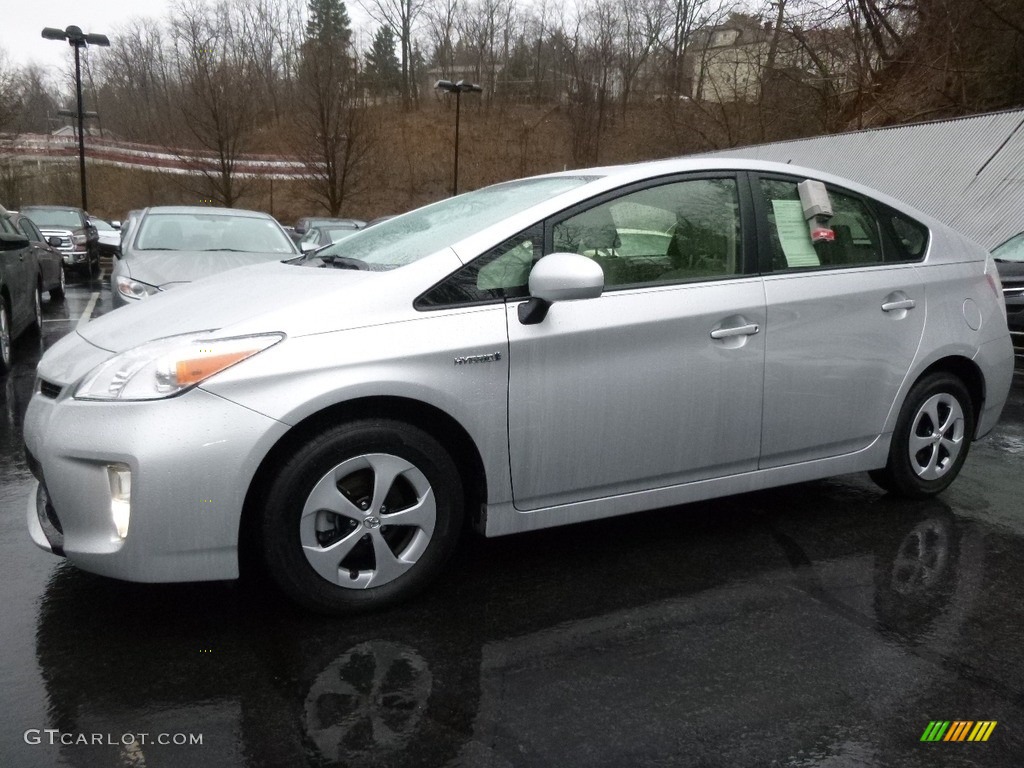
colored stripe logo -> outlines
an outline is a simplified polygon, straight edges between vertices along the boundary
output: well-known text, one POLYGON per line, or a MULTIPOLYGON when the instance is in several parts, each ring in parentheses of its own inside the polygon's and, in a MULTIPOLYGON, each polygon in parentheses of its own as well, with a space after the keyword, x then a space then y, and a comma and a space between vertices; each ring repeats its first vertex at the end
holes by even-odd
POLYGON ((979 742, 988 740, 997 724, 997 721, 930 721, 919 741, 926 742, 937 742, 941 741, 954 742, 961 742, 966 741, 979 742))

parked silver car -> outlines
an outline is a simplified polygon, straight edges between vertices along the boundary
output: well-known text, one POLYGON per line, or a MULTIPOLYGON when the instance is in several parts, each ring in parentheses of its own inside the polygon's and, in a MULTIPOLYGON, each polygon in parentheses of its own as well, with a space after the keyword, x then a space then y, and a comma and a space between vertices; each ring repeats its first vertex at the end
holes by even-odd
POLYGON ((829 175, 786 165, 712 158, 576 171, 500 184, 455 197, 387 221, 303 258, 236 269, 92 321, 53 346, 42 359, 24 430, 29 461, 39 482, 26 510, 34 542, 90 571, 136 582, 234 579, 244 556, 252 555, 290 598, 316 611, 339 612, 387 606, 420 590, 437 574, 456 544, 464 517, 488 537, 576 522, 863 470, 892 492, 914 498, 939 493, 956 478, 972 442, 994 428, 1009 389, 1013 363, 999 278, 989 254, 941 224, 889 198, 829 175))
POLYGON ((237 209, 178 206, 159 206, 145 209, 130 219, 124 240, 115 256, 111 276, 111 291, 115 307, 133 303, 159 292, 175 288, 197 279, 245 265, 292 258, 301 252, 276 220, 265 213, 237 209))

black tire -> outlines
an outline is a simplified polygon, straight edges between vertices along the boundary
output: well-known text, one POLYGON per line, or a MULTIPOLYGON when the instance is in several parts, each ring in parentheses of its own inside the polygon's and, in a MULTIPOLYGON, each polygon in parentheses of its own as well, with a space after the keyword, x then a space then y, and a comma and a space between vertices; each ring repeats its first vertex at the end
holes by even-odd
POLYGON ((6 302, 4 298, 0 295, 0 375, 6 374, 11 370, 13 355, 12 349, 13 341, 10 322, 10 316, 6 302))
POLYGON ((52 301, 59 301, 64 299, 66 291, 66 277, 63 265, 58 266, 59 272, 59 287, 54 287, 49 289, 49 299, 52 301))
POLYGON ((39 337, 42 333, 42 293, 40 285, 37 283, 35 288, 33 297, 34 305, 33 309, 34 315, 31 327, 31 331, 39 337))
POLYGON ((908 498, 926 498, 942 492, 955 480, 968 454, 975 427, 973 404, 967 388, 959 378, 949 373, 934 373, 918 381, 911 390, 900 412, 892 438, 886 468, 869 472, 873 481, 888 492, 908 498))
POLYGON ((263 564, 272 581, 292 600, 309 609, 329 615, 381 609, 407 599, 427 586, 439 573, 457 545, 463 517, 463 489, 456 465, 438 442, 424 431, 402 422, 374 419, 341 424, 322 432, 297 449, 272 480, 262 510, 260 535, 263 564))

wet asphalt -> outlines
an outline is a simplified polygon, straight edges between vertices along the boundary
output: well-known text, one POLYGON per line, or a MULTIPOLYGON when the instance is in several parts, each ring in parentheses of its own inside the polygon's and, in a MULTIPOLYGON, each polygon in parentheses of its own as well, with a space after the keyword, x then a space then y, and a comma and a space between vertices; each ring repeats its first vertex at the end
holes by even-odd
POLYGON ((67 766, 494 766, 1020 766, 1024 760, 1024 377, 1020 373, 998 429, 974 448, 958 481, 938 499, 914 504, 890 499, 858 475, 491 541, 469 536, 441 581, 417 601, 385 613, 338 620, 304 615, 250 584, 130 585, 81 572, 31 545, 24 520, 31 479, 22 454, 21 427, 39 354, 83 319, 110 311, 109 288, 96 281, 72 283, 64 302, 44 302, 44 333, 16 343, 16 370, 0 380, 0 767, 67 766), (996 722, 985 742, 920 741, 932 721, 996 722))

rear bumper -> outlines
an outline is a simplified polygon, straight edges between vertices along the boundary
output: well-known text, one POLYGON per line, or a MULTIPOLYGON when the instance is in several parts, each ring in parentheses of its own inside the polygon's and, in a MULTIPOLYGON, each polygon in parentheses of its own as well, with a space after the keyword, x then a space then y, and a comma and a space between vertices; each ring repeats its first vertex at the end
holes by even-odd
POLYGON ((999 339, 990 341, 980 347, 975 357, 975 361, 985 377, 985 400, 978 421, 975 438, 981 438, 993 429, 997 423, 1008 396, 1014 373, 1014 353, 1009 334, 999 339))

